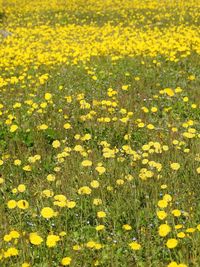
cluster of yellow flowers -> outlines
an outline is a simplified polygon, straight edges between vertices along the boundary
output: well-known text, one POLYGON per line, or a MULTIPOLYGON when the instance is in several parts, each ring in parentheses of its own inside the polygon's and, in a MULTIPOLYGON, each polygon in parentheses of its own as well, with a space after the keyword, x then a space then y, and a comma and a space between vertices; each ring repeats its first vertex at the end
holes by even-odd
MULTIPOLYGON (((80 61, 86 62, 95 56, 109 56, 114 60, 127 56, 132 57, 144 55, 155 57, 162 54, 168 60, 178 62, 180 57, 187 57, 193 52, 200 54, 200 35, 198 27, 190 26, 181 26, 162 29, 156 27, 143 32, 132 25, 125 26, 121 25, 113 26, 115 25, 106 24, 100 27, 95 25, 90 25, 82 26, 71 24, 70 25, 58 26, 55 29, 49 26, 30 27, 24 28, 18 27, 13 35, 3 41, 0 45, 0 55, 2 59, 0 65, 1 68, 6 68, 23 66, 24 68, 31 64, 37 68, 44 64, 50 65, 61 64, 76 64, 80 61), (24 46, 27 49, 24 51, 24 46)), ((1 78, 1 85, 8 84, 17 84, 25 78, 23 74, 16 77, 1 78)), ((47 77, 42 75, 38 80, 43 85, 47 77)), ((95 80, 98 78, 95 75, 95 80)))

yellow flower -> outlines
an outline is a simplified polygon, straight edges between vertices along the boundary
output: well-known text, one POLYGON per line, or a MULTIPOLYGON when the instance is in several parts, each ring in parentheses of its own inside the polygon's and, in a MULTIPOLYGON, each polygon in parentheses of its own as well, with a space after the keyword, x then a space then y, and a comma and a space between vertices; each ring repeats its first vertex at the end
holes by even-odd
POLYGON ((168 238, 166 245, 169 249, 171 249, 175 248, 178 244, 178 240, 173 238, 169 239, 168 238))
POLYGON ((18 256, 19 254, 18 248, 17 250, 15 247, 11 247, 7 249, 8 250, 4 252, 4 257, 7 258, 13 256, 18 256))
POLYGON ((178 264, 174 261, 170 263, 166 266, 169 267, 178 267, 178 264))
POLYGON ((48 190, 43 190, 42 193, 43 196, 48 197, 52 197, 54 193, 53 192, 53 191, 46 189, 48 190))
POLYGON ((124 180, 122 179, 117 179, 116 182, 117 185, 123 185, 124 184, 124 180))
POLYGON ((171 169, 176 171, 177 170, 180 168, 180 164, 178 163, 173 163, 170 165, 171 169))
POLYGON ((93 241, 89 241, 88 243, 87 241, 86 247, 89 248, 94 248, 96 243, 93 241))
POLYGON ((127 91, 129 86, 130 85, 124 85, 120 88, 122 88, 122 90, 127 91))
POLYGON ((179 87, 178 86, 175 90, 176 93, 181 93, 183 90, 179 87))
POLYGON ((160 220, 164 220, 167 216, 167 213, 164 211, 157 211, 157 216, 160 220))
POLYGON ((129 231, 133 228, 128 224, 126 224, 122 226, 123 229, 127 231, 129 231))
POLYGON ((19 200, 17 203, 17 207, 24 210, 29 208, 29 203, 25 200, 19 200))
POLYGON ((46 102, 42 102, 40 105, 41 108, 45 109, 47 107, 47 103, 46 102))
POLYGON ((197 230, 196 229, 191 227, 192 228, 187 228, 186 231, 186 233, 193 233, 197 230))
POLYGON ((93 77, 92 75, 92 79, 96 81, 97 79, 98 78, 94 75, 93 77))
POLYGON ((177 209, 174 210, 173 209, 171 213, 176 217, 180 217, 181 215, 181 211, 177 209))
POLYGON ((67 207, 72 209, 73 208, 76 206, 76 202, 74 201, 67 201, 67 207))
POLYGON ((164 200, 159 200, 158 202, 158 206, 161 208, 166 208, 168 206, 168 202, 167 201, 163 199, 164 200))
POLYGON ((95 243, 94 249, 95 248, 97 250, 101 249, 102 247, 103 246, 99 243, 95 243))
POLYGON ((152 130, 156 127, 152 124, 148 124, 147 127, 148 129, 152 130))
POLYGON ((21 267, 30 267, 30 264, 27 262, 23 262, 25 263, 22 263, 21 267))
POLYGON ((57 243, 60 239, 60 237, 56 235, 51 234, 47 236, 46 244, 48 247, 52 247, 56 246, 57 243))
POLYGON ((159 234, 162 238, 163 237, 167 236, 170 231, 171 231, 171 227, 170 226, 166 224, 163 224, 159 226, 159 234))
POLYGON ((67 101, 67 103, 71 103, 72 101, 72 96, 66 96, 65 98, 67 101))
POLYGON ((101 166, 98 166, 94 169, 101 175, 106 171, 105 167, 101 166))
POLYGON ((39 235, 38 236, 37 232, 34 232, 29 234, 29 239, 31 243, 31 244, 35 245, 39 245, 43 242, 43 238, 39 235))
POLYGON ((71 123, 66 123, 63 125, 64 129, 71 129, 72 128, 70 124, 71 123))
POLYGON ((97 206, 102 204, 102 200, 97 198, 96 198, 94 199, 93 200, 93 204, 97 206))
POLYGON ((133 250, 140 250, 141 249, 141 245, 139 243, 135 242, 130 242, 132 243, 129 243, 130 248, 133 250))
POLYGON ((97 212, 97 217, 100 218, 105 218, 106 217, 106 213, 104 211, 101 211, 97 212))
POLYGON ((12 131, 12 133, 16 131, 18 128, 18 126, 14 124, 12 126, 11 124, 10 131, 11 133, 12 131))
POLYGON ((28 158, 29 163, 35 163, 36 161, 35 157, 32 157, 32 156, 28 158))
POLYGON ((200 168, 199 166, 196 170, 199 175, 200 173, 200 168))
POLYGON ((107 190, 109 191, 113 191, 113 187, 111 186, 107 186, 107 190))
POLYGON ((59 194, 60 195, 55 195, 54 198, 55 200, 62 201, 66 201, 67 199, 65 195, 59 194))
POLYGON ((188 75, 188 80, 192 81, 196 79, 195 75, 190 75, 189 77, 188 75))
POLYGON ((45 93, 45 97, 44 95, 45 100, 47 100, 48 101, 52 99, 52 94, 50 93, 45 93))
POLYGON ((178 132, 178 129, 176 127, 172 127, 172 132, 178 132))
POLYGON ((127 181, 131 181, 135 178, 130 174, 129 174, 125 176, 125 178, 127 181))
POLYGON ((77 251, 81 250, 81 246, 79 245, 74 245, 73 248, 73 250, 77 251))
POLYGON ((39 131, 40 130, 44 130, 48 129, 48 125, 44 124, 43 124, 41 125, 40 125, 37 127, 39 131))
POLYGON ((14 161, 14 165, 16 166, 20 166, 21 164, 21 160, 17 159, 15 160, 14 161))
POLYGON ((72 259, 70 257, 66 257, 61 260, 61 264, 64 266, 70 265, 72 259))
POLYGON ((168 202, 171 202, 172 200, 172 199, 171 195, 167 194, 166 193, 163 197, 163 201, 164 200, 168 202))
POLYGON ((59 140, 54 140, 52 144, 52 147, 55 148, 59 148, 61 144, 59 140))
POLYGON ((47 219, 48 219, 52 218, 55 214, 54 210, 52 208, 48 207, 44 207, 41 211, 42 218, 43 217, 47 219))
POLYGON ((75 140, 79 140, 81 137, 81 135, 79 134, 77 134, 74 136, 75 140))
POLYGON ((99 183, 97 180, 93 180, 90 184, 92 188, 98 188, 100 184, 99 183))
POLYGON ((168 96, 173 97, 175 95, 174 91, 170 88, 165 88, 164 91, 168 96))
POLYGON ((7 207, 10 209, 14 209, 17 205, 17 202, 14 200, 9 200, 7 203, 7 207))
MULTIPOLYGON (((183 135, 185 137, 190 139, 196 136, 194 135, 196 134, 188 132, 184 132, 183 135)), ((183 150, 186 151, 187 154, 188 149, 183 150)))
POLYGON ((105 228, 105 226, 103 225, 98 225, 98 227, 97 225, 95 229, 98 231, 104 230, 105 228))
POLYGON ((10 242, 12 240, 12 236, 9 234, 10 235, 6 234, 8 235, 4 235, 3 240, 6 242, 10 242))
POLYGON ((12 191, 13 194, 16 194, 18 192, 17 188, 13 188, 12 191))
POLYGON ((92 166, 92 161, 88 160, 83 160, 85 161, 82 161, 81 165, 85 167, 88 167, 92 166))
POLYGON ((94 262, 94 266, 99 266, 99 260, 97 260, 94 262))
POLYGON ((17 231, 13 230, 9 232, 11 233, 9 234, 12 238, 17 239, 21 236, 20 235, 17 231))
POLYGON ((87 195, 91 194, 92 190, 87 186, 84 186, 78 189, 78 194, 80 194, 85 195, 83 194, 87 195))
POLYGON ((184 238, 186 236, 184 232, 179 232, 177 235, 178 238, 184 238))
POLYGON ((54 176, 56 175, 50 174, 48 176, 47 174, 47 179, 50 183, 51 182, 55 181, 56 177, 54 176))
POLYGON ((162 149, 163 147, 163 151, 168 151, 169 149, 170 148, 166 145, 163 145, 162 149))
POLYGON ((29 165, 27 165, 23 167, 23 170, 29 172, 31 171, 31 166, 29 165))
POLYGON ((26 190, 26 186, 24 184, 20 184, 17 188, 20 193, 21 191, 21 193, 25 191, 26 190))
POLYGON ((91 139, 92 138, 91 134, 86 134, 80 139, 83 141, 87 141, 91 139))
POLYGON ((157 107, 152 107, 151 110, 151 112, 155 113, 155 111, 156 113, 158 109, 157 108, 157 107))
POLYGON ((191 107, 194 109, 198 108, 197 107, 197 105, 195 104, 191 104, 191 107))
POLYGON ((181 224, 177 224, 179 225, 175 225, 175 229, 179 229, 183 228, 183 225, 181 224))
MULTIPOLYGON (((67 205, 67 201, 65 200, 56 200, 58 201, 54 201, 53 204, 56 206, 62 207, 66 207, 67 205)), ((58 212, 54 212, 54 216, 57 216, 58 212)))
POLYGON ((146 125, 142 122, 140 122, 139 124, 138 122, 138 127, 141 128, 142 128, 146 125))

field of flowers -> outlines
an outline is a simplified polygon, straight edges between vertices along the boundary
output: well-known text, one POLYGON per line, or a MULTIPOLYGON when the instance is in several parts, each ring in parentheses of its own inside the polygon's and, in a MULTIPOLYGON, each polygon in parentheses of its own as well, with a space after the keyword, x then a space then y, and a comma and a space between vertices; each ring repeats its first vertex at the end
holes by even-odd
POLYGON ((63 266, 84 267, 96 266, 109 267, 200 267, 200 0, 13 0, 4 0, 0 6, 0 267, 59 267, 63 266))

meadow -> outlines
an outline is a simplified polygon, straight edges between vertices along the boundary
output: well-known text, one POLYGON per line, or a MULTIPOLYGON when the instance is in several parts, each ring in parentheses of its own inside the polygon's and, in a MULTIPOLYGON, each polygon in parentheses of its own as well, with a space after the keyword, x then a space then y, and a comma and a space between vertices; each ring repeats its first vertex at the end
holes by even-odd
POLYGON ((64 266, 81 267, 200 267, 200 0, 58 0, 3 0, 0 6, 0 267, 60 267, 64 266))

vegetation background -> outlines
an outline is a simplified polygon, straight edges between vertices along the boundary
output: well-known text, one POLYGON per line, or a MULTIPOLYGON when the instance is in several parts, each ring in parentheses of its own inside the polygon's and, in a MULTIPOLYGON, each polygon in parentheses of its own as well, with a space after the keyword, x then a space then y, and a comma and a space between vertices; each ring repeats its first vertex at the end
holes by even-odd
POLYGON ((1 2, 0 15, 0 212, 0 267, 43 267, 74 266, 86 267, 90 266, 133 267, 200 267, 200 261, 200 107, 200 2, 196 0, 168 0, 164 1, 150 0, 86 0, 40 0, 9 0, 1 2))

